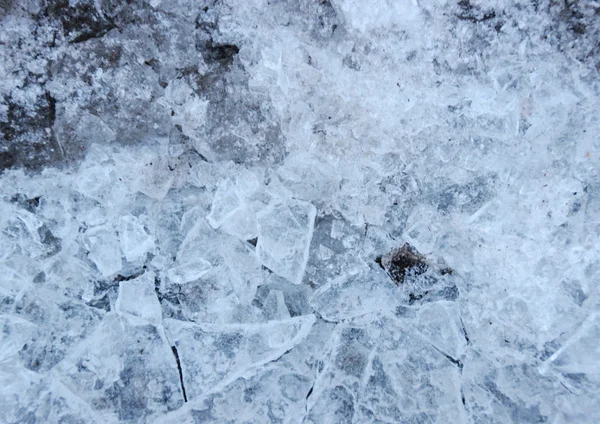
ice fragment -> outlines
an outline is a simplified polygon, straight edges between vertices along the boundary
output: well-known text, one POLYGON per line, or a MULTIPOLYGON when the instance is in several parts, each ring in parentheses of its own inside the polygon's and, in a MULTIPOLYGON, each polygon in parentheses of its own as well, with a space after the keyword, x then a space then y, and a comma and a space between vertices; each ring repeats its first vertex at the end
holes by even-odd
POLYGON ((154 274, 148 271, 137 278, 130 280, 120 282, 118 298, 116 302, 116 308, 118 312, 130 314, 149 321, 156 324, 160 323, 162 316, 161 306, 155 292, 155 285, 154 274))
POLYGON ((258 367, 276 359, 295 346, 307 336, 315 321, 315 316, 309 315, 261 324, 235 324, 223 325, 195 324, 167 319, 165 325, 179 352, 188 398, 192 400, 225 387, 232 381, 258 367))
POLYGON ((143 225, 136 217, 131 215, 127 216, 123 216, 119 219, 118 226, 119 239, 121 248, 121 250, 127 261, 133 262, 143 257, 148 252, 154 248, 154 240, 146 231, 143 225))
POLYGON ((290 199, 285 201, 277 201, 267 206, 257 214, 259 231, 257 246, 257 255, 262 264, 277 274, 296 284, 301 283, 308 258, 308 251, 312 237, 316 209, 311 203, 290 199))
POLYGON ((94 227, 88 230, 85 235, 85 243, 89 252, 88 256, 93 261, 97 268, 104 277, 110 276, 116 273, 121 269, 122 265, 120 246, 119 240, 115 231, 110 225, 101 225, 103 226, 94 227))

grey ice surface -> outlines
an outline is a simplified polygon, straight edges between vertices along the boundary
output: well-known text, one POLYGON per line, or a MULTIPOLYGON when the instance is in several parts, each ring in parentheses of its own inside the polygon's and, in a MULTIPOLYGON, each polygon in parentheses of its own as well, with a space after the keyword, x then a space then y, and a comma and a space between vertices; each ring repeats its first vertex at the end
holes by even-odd
POLYGON ((316 423, 599 423, 600 417, 600 2, 589 0, 0 0, 0 423, 316 423))

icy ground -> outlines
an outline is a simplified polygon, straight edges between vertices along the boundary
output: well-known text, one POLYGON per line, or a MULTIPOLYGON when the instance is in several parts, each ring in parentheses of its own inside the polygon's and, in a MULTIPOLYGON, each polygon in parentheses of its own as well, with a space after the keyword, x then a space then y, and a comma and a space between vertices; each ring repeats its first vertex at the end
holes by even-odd
POLYGON ((600 141, 600 4, 594 1, 452 0, 1 0, 0 13, 0 423, 600 423, 600 141))

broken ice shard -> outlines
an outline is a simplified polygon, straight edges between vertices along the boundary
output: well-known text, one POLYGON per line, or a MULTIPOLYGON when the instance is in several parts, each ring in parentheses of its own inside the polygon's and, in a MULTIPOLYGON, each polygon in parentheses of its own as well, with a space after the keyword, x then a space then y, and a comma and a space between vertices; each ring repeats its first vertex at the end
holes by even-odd
POLYGON ((160 323, 162 315, 161 307, 155 291, 154 273, 147 272, 139 277, 132 280, 125 281, 121 281, 119 287, 119 295, 116 304, 116 309, 122 313, 127 313, 149 321, 156 324, 160 323))
POLYGON ((263 306, 263 312, 265 316, 268 320, 273 320, 290 318, 290 314, 288 309, 285 303, 284 294, 279 290, 271 290, 267 296, 263 306))
POLYGON ((88 256, 93 261, 97 268, 104 277, 107 277, 114 274, 120 270, 122 266, 121 254, 118 237, 112 227, 108 225, 102 225, 88 230, 86 233, 86 246, 89 252, 88 256))
POLYGON ((352 275, 339 277, 319 288, 314 294, 310 301, 311 306, 325 319, 329 321, 339 321, 375 312, 394 310, 399 304, 396 285, 389 280, 382 269, 367 269, 352 275))
POLYGON ((208 223, 215 229, 220 228, 227 233, 237 237, 241 240, 247 240, 256 237, 257 231, 256 216, 249 199, 258 186, 258 182, 255 176, 249 173, 243 173, 244 179, 240 178, 235 182, 229 180, 225 180, 220 183, 216 192, 210 212, 206 218, 208 223))
POLYGON ((540 366, 540 371, 543 375, 550 371, 559 377, 562 384, 578 395, 591 393, 600 394, 600 345, 598 341, 600 337, 600 314, 593 312, 574 334, 546 362, 540 366))
POLYGON ((177 284, 184 284, 196 280, 208 272, 211 268, 211 263, 204 258, 207 253, 207 235, 202 231, 209 227, 201 222, 191 229, 182 243, 177 254, 177 260, 167 272, 167 276, 170 282, 177 284))
POLYGON ((174 266, 167 271, 167 276, 170 282, 181 285, 197 280, 205 274, 212 268, 209 262, 201 258, 197 258, 196 260, 192 260, 179 265, 174 266))
POLYGON ((177 349, 181 362, 185 387, 190 400, 197 399, 210 392, 223 387, 250 371, 278 358, 301 342, 309 333, 315 321, 313 314, 261 324, 231 324, 225 325, 188 323, 170 319, 165 320, 165 326, 177 349))
POLYGON ((85 401, 94 412, 102 417, 102 422, 147 422, 146 417, 158 413, 163 413, 179 408, 183 403, 177 366, 170 347, 157 327, 128 315, 119 316, 109 312, 94 333, 80 343, 53 371, 60 381, 81 399, 85 401))
POLYGON ((316 209, 311 203, 290 199, 285 201, 275 201, 257 213, 259 234, 257 245, 257 255, 262 264, 277 274, 296 284, 301 283, 308 258, 308 252, 313 232, 314 221, 316 214, 316 209))
POLYGON ((156 157, 151 158, 149 157, 137 168, 138 176, 136 183, 138 191, 153 199, 160 200, 164 199, 173 184, 174 178, 173 174, 170 170, 168 161, 166 158, 156 157))
POLYGON ((334 331, 333 342, 327 354, 331 359, 325 366, 315 383, 313 393, 307 401, 308 416, 304 422, 315 423, 334 422, 338 423, 403 422, 467 422, 461 400, 461 384, 460 367, 447 356, 401 321, 387 316, 371 314, 339 324, 334 331))
POLYGON ((242 205, 242 201, 237 193, 236 194, 234 183, 229 180, 224 180, 219 185, 216 192, 210 212, 206 218, 209 224, 214 228, 218 228, 226 222, 242 205))
POLYGON ((154 240, 146 231, 140 221, 134 216, 128 215, 130 216, 124 216, 119 219, 118 227, 120 246, 123 254, 128 262, 132 262, 141 258, 149 251, 154 248, 154 240))

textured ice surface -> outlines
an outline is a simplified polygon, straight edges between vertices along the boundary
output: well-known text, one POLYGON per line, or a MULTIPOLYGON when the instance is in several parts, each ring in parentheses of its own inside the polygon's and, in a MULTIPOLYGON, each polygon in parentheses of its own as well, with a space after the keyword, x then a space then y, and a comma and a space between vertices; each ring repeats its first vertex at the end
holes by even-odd
POLYGON ((409 422, 413 421, 434 422, 461 422, 467 418, 461 399, 461 380, 462 364, 437 349, 409 327, 404 325, 392 316, 381 315, 348 321, 338 326, 332 336, 332 341, 327 354, 329 362, 317 376, 313 392, 307 403, 308 413, 306 422, 372 422, 378 420, 385 422, 409 422))
POLYGON ((313 295, 311 299, 311 306, 320 314, 322 318, 331 321, 336 321, 384 311, 393 311, 401 304, 397 288, 393 282, 380 270, 367 268, 361 272, 347 276, 342 276, 320 287, 313 295))
POLYGON ((117 225, 121 250, 127 261, 132 262, 142 258, 146 253, 154 248, 154 241, 145 230, 141 222, 135 216, 121 216, 117 225))
POLYGON ((161 306, 155 291, 155 277, 152 272, 147 272, 139 277, 131 280, 119 282, 119 288, 118 297, 114 308, 119 312, 133 315, 155 324, 160 323, 162 318, 161 306))
POLYGON ((119 247, 119 239, 111 225, 102 225, 91 229, 86 232, 86 245, 89 251, 89 257, 103 276, 107 277, 115 273, 120 270, 122 265, 121 254, 119 247))
POLYGON ((256 247, 258 257, 261 263, 277 274, 295 283, 301 283, 308 258, 310 242, 312 237, 314 221, 316 214, 316 209, 312 204, 297 200, 285 199, 270 204, 263 209, 259 211, 257 218, 258 222, 258 241, 256 247))
POLYGON ((250 173, 241 173, 235 181, 225 180, 220 183, 217 189, 210 213, 206 218, 213 228, 218 228, 222 227, 224 231, 237 237, 242 240, 249 240, 257 237, 257 224, 256 215, 251 203, 252 196, 257 189, 259 184, 255 176, 250 173))
POLYGON ((167 321, 166 328, 178 349, 184 376, 183 380, 190 400, 204 397, 221 389, 239 377, 252 372, 268 362, 275 361, 286 352, 294 348, 310 331, 315 319, 312 315, 284 320, 274 320, 264 324, 199 325, 177 321, 167 321))
POLYGON ((139 421, 155 412, 164 412, 178 408, 183 402, 177 367, 169 346, 160 329, 147 322, 132 320, 126 317, 120 318, 112 313, 106 315, 101 325, 93 336, 77 346, 53 371, 54 377, 92 409, 100 422, 139 421))
POLYGON ((599 7, 595 1, 297 0, 146 0, 126 1, 0 1, 0 423, 591 423, 599 423, 600 371, 600 282, 599 7))

